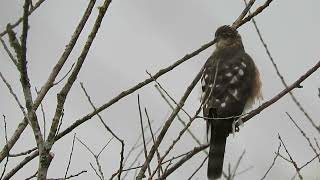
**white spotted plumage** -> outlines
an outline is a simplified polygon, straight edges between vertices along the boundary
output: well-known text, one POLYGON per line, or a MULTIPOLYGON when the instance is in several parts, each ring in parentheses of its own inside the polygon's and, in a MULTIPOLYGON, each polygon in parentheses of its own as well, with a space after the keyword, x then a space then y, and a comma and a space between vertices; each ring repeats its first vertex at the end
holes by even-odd
POLYGON ((244 71, 241 69, 239 69, 238 72, 239 75, 242 76, 244 75, 244 71))

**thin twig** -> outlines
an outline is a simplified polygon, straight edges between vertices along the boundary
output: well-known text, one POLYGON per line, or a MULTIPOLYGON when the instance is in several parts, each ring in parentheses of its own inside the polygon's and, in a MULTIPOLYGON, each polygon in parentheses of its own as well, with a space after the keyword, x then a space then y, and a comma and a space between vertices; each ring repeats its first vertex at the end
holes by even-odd
POLYGON ((158 148, 163 139, 171 124, 180 110, 183 106, 188 97, 193 89, 200 79, 202 75, 203 71, 203 66, 200 71, 189 86, 184 94, 180 100, 179 104, 175 109, 167 120, 158 137, 157 138, 156 142, 152 147, 149 153, 147 158, 139 172, 136 179, 139 180, 140 180, 143 178, 145 170, 146 170, 148 165, 151 161, 157 148, 158 148))
MULTIPOLYGON (((317 156, 318 152, 317 151, 311 142, 310 138, 306 135, 306 134, 298 125, 287 111, 286 114, 293 123, 298 130, 299 130, 302 135, 307 141, 308 142, 310 147, 314 152, 317 156)), ((319 158, 319 163, 320 161, 320 156, 319 158)))
POLYGON ((303 178, 300 173, 300 169, 297 164, 293 159, 289 152, 288 151, 279 133, 278 136, 278 137, 282 144, 292 163, 294 167, 295 168, 297 173, 298 173, 300 179, 302 180, 303 178))
POLYGON ((314 140, 319 151, 320 151, 320 146, 316 138, 314 138, 314 140))
POLYGON ((91 162, 90 164, 91 168, 93 169, 95 173, 99 178, 100 180, 104 180, 95 168, 92 164, 91 162))
MULTIPOLYGON (((124 140, 120 139, 111 129, 103 120, 101 116, 99 115, 101 114, 97 114, 97 117, 98 115, 100 121, 108 132, 112 134, 112 136, 116 138, 121 144, 120 160, 119 167, 119 171, 120 173, 118 175, 119 180, 120 180, 121 172, 123 168, 124 154, 123 156, 124 152, 124 140)), ((84 83, 80 83, 80 85, 85 94, 85 95, 87 98, 87 99, 94 110, 96 110, 96 108, 90 97, 83 84, 84 83)))
MULTIPOLYGON (((131 88, 127 90, 122 92, 106 103, 98 108, 97 109, 97 110, 86 115, 84 117, 77 120, 70 126, 62 132, 58 134, 58 136, 54 139, 56 140, 60 139, 60 138, 69 133, 78 126, 82 124, 90 119, 98 113, 109 107, 121 99, 131 94, 137 90, 153 81, 152 77, 147 79, 139 83, 131 88)), ((201 52, 210 47, 215 43, 214 40, 211 41, 205 44, 198 49, 191 53, 186 55, 182 58, 175 62, 173 64, 166 68, 162 69, 152 76, 156 79, 163 75, 164 74, 170 71, 179 65, 197 55, 201 52)), ((255 13, 255 15, 257 15, 262 12, 262 11, 265 7, 255 13)), ((242 22, 241 25, 245 23, 247 22, 242 22)), ((250 20, 253 16, 249 19, 250 20)))
POLYGON ((246 168, 245 169, 240 171, 236 173, 236 176, 238 176, 254 168, 254 166, 248 166, 250 167, 246 168))
POLYGON ((301 86, 300 84, 312 74, 319 69, 320 65, 320 61, 318 61, 313 67, 306 72, 298 79, 292 84, 279 93, 271 99, 270 100, 265 102, 260 106, 257 108, 253 110, 244 117, 240 119, 244 122, 242 123, 244 123, 271 105, 276 102, 280 99, 285 95, 291 91, 296 88, 300 88, 301 86))
POLYGON ((87 40, 78 58, 77 62, 68 79, 64 86, 58 94, 57 97, 57 103, 55 115, 54 115, 47 140, 49 145, 52 146, 55 141, 55 136, 57 132, 57 129, 61 115, 62 110, 64 106, 67 96, 69 93, 80 71, 89 51, 92 44, 97 34, 103 19, 108 8, 111 2, 111 0, 105 0, 103 4, 99 9, 99 13, 94 24, 92 29, 87 38, 87 40))
MULTIPOLYGON (((4 136, 6 144, 8 143, 7 130, 6 116, 4 115, 3 114, 4 128, 4 136)), ((0 179, 2 179, 6 170, 7 165, 9 161, 9 150, 6 158, 6 162, 5 162, 3 170, 1 174, 0 179)))
POLYGON ((75 140, 76 136, 76 134, 75 132, 72 143, 71 151, 69 155, 68 165, 67 166, 64 178, 66 178, 68 173, 69 168, 71 163, 73 153, 75 140))
MULTIPOLYGON (((43 124, 43 138, 45 141, 46 135, 46 117, 44 109, 42 102, 41 101, 40 106, 42 114, 43 124)), ((39 93, 39 92, 35 86, 35 90, 38 95, 39 93)))
POLYGON ((250 0, 248 4, 247 4, 245 8, 239 16, 234 22, 232 25, 232 27, 236 28, 235 29, 240 26, 239 24, 241 23, 243 19, 249 11, 252 6, 255 2, 255 0, 250 0))
MULTIPOLYGON (((6 85, 9 90, 10 93, 14 98, 20 109, 24 116, 25 117, 27 117, 27 113, 26 113, 24 108, 19 100, 17 96, 14 92, 11 86, 2 74, 0 71, 0 76, 2 80, 6 85)), ((8 151, 10 149, 9 147, 8 151)))
POLYGON ((64 116, 64 109, 62 109, 61 112, 61 116, 59 122, 58 128, 57 129, 57 133, 55 134, 58 134, 62 125, 64 116))
MULTIPOLYGON (((37 3, 33 4, 35 5, 31 7, 28 13, 30 13, 27 15, 31 15, 39 6, 40 8, 40 5, 46 0, 38 0, 37 3)), ((16 27, 22 22, 23 18, 23 17, 20 17, 16 22, 11 25, 13 29, 14 28, 16 27)), ((7 30, 4 30, 4 31, 0 33, 0 37, 4 36, 7 32, 7 30)))
POLYGON ((21 169, 28 163, 33 159, 38 156, 39 152, 37 151, 35 151, 28 156, 23 159, 25 160, 23 160, 13 168, 11 169, 9 173, 6 174, 3 178, 3 180, 7 180, 11 179, 12 176, 21 169))
POLYGON ((230 180, 233 180, 235 178, 237 170, 243 157, 245 153, 245 149, 243 152, 238 159, 238 160, 232 172, 230 180))
MULTIPOLYGON (((77 137, 75 138, 91 153, 94 158, 96 162, 96 164, 98 167, 99 175, 98 173, 91 163, 90 162, 91 167, 95 170, 96 174, 98 175, 101 180, 102 180, 106 179, 104 178, 104 174, 101 166, 99 160, 99 156, 94 153, 88 146, 77 137)), ((106 144, 109 144, 110 140, 109 142, 106 144)), ((101 148, 103 149, 106 147, 101 148)))
MULTIPOLYGON (((154 78, 153 77, 149 72, 147 70, 146 73, 152 78, 153 78, 154 81, 154 83, 155 81, 157 85, 156 87, 160 88, 170 99, 173 103, 174 101, 174 103, 177 107, 179 105, 175 99, 164 89, 166 88, 162 88, 164 87, 154 78)), ((190 119, 191 117, 188 112, 181 107, 181 109, 190 119)))
MULTIPOLYGON (((172 159, 170 160, 169 161, 169 162, 165 168, 164 171, 165 173, 172 164, 173 159, 172 159)), ((147 179, 149 179, 149 180, 153 178, 151 177, 147 179)), ((160 178, 160 177, 159 176, 159 178, 160 178)))
POLYGON ((164 172, 160 178, 157 179, 159 180, 161 180, 165 179, 173 172, 182 165, 196 154, 205 149, 210 146, 208 145, 210 144, 207 144, 203 145, 196 147, 189 153, 185 156, 179 161, 166 171, 164 172))
MULTIPOLYGON (((191 151, 189 151, 185 153, 175 156, 174 156, 167 160, 162 162, 162 165, 164 165, 164 164, 172 162, 172 161, 183 157, 187 155, 193 151, 192 149, 191 151)), ((133 164, 132 164, 127 168, 122 171, 126 171, 128 174, 128 171, 141 168, 142 166, 143 165, 139 165, 135 167, 132 166, 138 161, 134 161, 133 164)), ((143 153, 143 150, 142 150, 138 153, 141 154, 143 153)), ((113 177, 117 175, 116 174, 119 172, 116 172, 113 176, 113 177)), ((123 179, 125 178, 127 174, 123 177, 123 179)), ((109 179, 112 180, 112 178, 109 179)))
POLYGON ((12 54, 9 49, 5 42, 0 35, 0 40, 4 48, 11 60, 14 64, 16 67, 17 68, 18 68, 18 64, 17 61, 12 54))
MULTIPOLYGON (((96 1, 97 0, 90 0, 88 4, 87 8, 79 23, 72 36, 71 35, 71 39, 69 42, 66 46, 66 48, 60 58, 56 64, 53 68, 52 71, 47 80, 40 90, 40 91, 36 99, 34 100, 33 105, 33 109, 36 110, 49 90, 52 86, 55 79, 59 73, 74 47, 76 42, 77 42, 79 36, 91 13, 93 8, 96 1)), ((0 157, 0 162, 2 161, 5 156, 6 152, 6 149, 11 149, 17 141, 22 133, 28 125, 28 121, 26 117, 19 123, 18 127, 10 139, 7 145, 1 150, 0 157)), ((45 0, 40 0, 37 2, 42 2, 45 0)), ((34 6, 38 7, 37 6, 38 3, 34 6)), ((10 27, 9 30, 11 30, 10 27)))
MULTIPOLYGON (((143 127, 143 123, 141 109, 139 94, 137 96, 138 107, 140 120, 140 126, 142 135, 144 151, 145 159, 147 159, 147 149, 145 139, 145 135, 143 127)), ((151 170, 149 164, 148 166, 148 171, 150 177, 151 175, 151 170)))
MULTIPOLYGON (((125 163, 128 159, 130 155, 134 150, 139 148, 143 143, 142 144, 138 144, 140 139, 142 138, 142 135, 140 134, 135 143, 129 151, 124 161, 124 165, 125 163)), ((143 152, 143 149, 141 149, 137 154, 136 156, 132 162, 128 167, 127 169, 132 168, 136 163, 143 152)), ((154 132, 155 136, 161 129, 162 125, 157 128, 158 129, 154 132)), ((127 175, 128 175, 128 170, 124 176, 123 176, 122 180, 124 180, 127 175)), ((152 138, 150 138, 146 143, 147 145, 151 142, 152 138)), ((146 127, 145 125, 144 130, 147 129, 147 125, 146 127)), ((115 176, 118 172, 117 172, 113 175, 115 176)), ((111 177, 110 179, 112 179, 111 177)))
POLYGON ((319 158, 320 156, 320 154, 317 154, 317 155, 312 158, 312 159, 308 161, 303 165, 300 167, 300 170, 307 166, 308 165, 317 158, 319 158))
POLYGON ((273 159, 272 163, 269 167, 265 174, 264 175, 260 180, 264 180, 272 168, 275 164, 277 157, 278 159, 280 149, 281 147, 281 143, 279 143, 279 146, 278 146, 276 154, 274 158, 273 159))
POLYGON ((192 174, 188 179, 189 180, 191 180, 196 173, 200 170, 208 158, 208 156, 206 156, 202 162, 198 167, 192 174))
POLYGON ((10 157, 16 157, 30 154, 31 153, 36 150, 37 150, 37 147, 35 147, 31 149, 26 151, 15 154, 9 154, 10 157))
POLYGON ((73 68, 75 64, 76 63, 73 63, 69 70, 61 79, 54 83, 53 82, 53 86, 57 85, 58 84, 64 80, 66 78, 73 68))
POLYGON ((68 176, 69 177, 59 178, 49 178, 46 180, 66 180, 77 177, 85 173, 87 173, 87 170, 82 170, 82 171, 76 174, 68 176))
POLYGON ((99 157, 101 154, 109 144, 113 139, 115 137, 110 138, 109 140, 105 145, 104 147, 103 145, 103 147, 99 152, 97 155, 99 157))
POLYGON ((30 180, 36 177, 38 172, 36 171, 34 174, 24 180, 30 180))
POLYGON ((90 152, 93 156, 96 156, 94 152, 82 141, 77 137, 75 137, 77 140, 78 141, 90 152))
POLYGON ((83 175, 81 174, 88 172, 85 170, 82 171, 76 174, 72 175, 69 176, 65 178, 66 180, 69 179, 80 176, 81 175, 83 175))
POLYGON ((267 0, 263 5, 257 8, 254 12, 250 14, 239 22, 240 23, 237 23, 234 27, 238 28, 239 27, 251 20, 251 19, 260 13, 267 7, 268 7, 273 0, 267 0))
MULTIPOLYGON (((170 107, 173 111, 174 109, 174 107, 173 106, 165 96, 162 92, 160 88, 156 85, 155 86, 156 90, 157 89, 161 96, 170 107)), ((192 131, 188 128, 187 131, 195 142, 199 145, 201 145, 201 143, 199 139, 194 135, 192 131)), ((179 115, 177 115, 177 118, 181 124, 182 124, 185 128, 187 124, 185 123, 179 115)), ((208 152, 204 150, 203 152, 207 155, 208 155, 208 152)))
MULTIPOLYGON (((267 45, 262 36, 261 31, 260 31, 254 18, 252 18, 252 22, 258 35, 261 42, 264 47, 269 59, 273 66, 275 70, 277 75, 281 81, 281 82, 286 89, 288 87, 288 85, 280 71, 272 56, 270 51, 267 45)), ((320 127, 317 126, 314 121, 311 117, 302 106, 301 104, 296 97, 292 92, 289 92, 290 97, 299 109, 306 117, 314 128, 318 130, 319 133, 320 131, 320 127)), ((247 4, 246 1, 247 0, 244 0, 245 4, 247 4)), ((251 15, 251 13, 249 10, 249 15, 251 15)))
MULTIPOLYGON (((147 110, 147 108, 143 109, 145 110, 145 113, 146 115, 149 128, 149 132, 150 131, 153 143, 155 143, 155 139, 154 134, 152 129, 150 120, 147 110)), ((162 163, 160 161, 160 154, 158 148, 156 151, 158 162, 158 163, 162 163)), ((163 170, 161 165, 158 172, 158 176, 159 178, 161 171, 163 174, 163 170)))
POLYGON ((276 153, 276 155, 277 155, 284 160, 290 163, 292 163, 292 161, 285 157, 280 153, 276 153))
POLYGON ((176 143, 180 140, 182 136, 191 125, 192 123, 196 118, 201 111, 202 107, 202 105, 200 105, 200 106, 193 117, 189 119, 189 121, 186 125, 179 133, 178 137, 174 140, 173 141, 169 148, 165 151, 164 155, 160 158, 160 163, 158 163, 158 165, 156 169, 154 170, 152 175, 151 178, 151 180, 154 175, 157 169, 160 167, 161 163, 164 159, 174 147, 176 143))

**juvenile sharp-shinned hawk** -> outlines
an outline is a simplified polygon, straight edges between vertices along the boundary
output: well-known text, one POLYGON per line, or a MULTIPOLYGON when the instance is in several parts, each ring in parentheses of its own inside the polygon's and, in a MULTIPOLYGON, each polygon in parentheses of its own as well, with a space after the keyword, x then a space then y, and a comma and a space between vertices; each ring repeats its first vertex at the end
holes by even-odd
POLYGON ((210 139, 210 147, 207 176, 210 180, 219 178, 222 173, 226 140, 228 136, 232 131, 232 123, 238 119, 237 116, 241 115, 245 108, 252 105, 256 98, 260 97, 260 89, 261 85, 259 77, 259 73, 252 59, 245 51, 242 42, 241 37, 236 30, 229 26, 226 25, 218 28, 215 34, 216 48, 205 64, 203 75, 201 80, 202 88, 202 95, 201 100, 203 104, 203 115, 207 123, 207 132, 210 139))

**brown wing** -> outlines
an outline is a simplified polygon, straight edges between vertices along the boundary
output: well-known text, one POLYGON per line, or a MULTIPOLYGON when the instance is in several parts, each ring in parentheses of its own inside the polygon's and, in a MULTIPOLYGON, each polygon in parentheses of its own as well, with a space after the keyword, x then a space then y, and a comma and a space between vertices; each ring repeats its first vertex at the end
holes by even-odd
POLYGON ((203 112, 206 117, 210 116, 210 111, 214 117, 227 117, 240 115, 243 111, 245 105, 247 101, 252 94, 254 81, 256 74, 256 69, 254 64, 251 58, 247 53, 241 52, 232 57, 229 57, 224 59, 220 57, 211 56, 206 63, 204 72, 201 80, 203 93, 201 98, 204 105, 203 112))

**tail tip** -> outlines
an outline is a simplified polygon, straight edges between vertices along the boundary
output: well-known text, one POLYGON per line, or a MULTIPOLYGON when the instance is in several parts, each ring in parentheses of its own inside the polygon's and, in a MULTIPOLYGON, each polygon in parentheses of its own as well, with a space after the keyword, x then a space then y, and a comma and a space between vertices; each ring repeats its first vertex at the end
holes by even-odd
POLYGON ((222 174, 220 173, 209 173, 208 171, 208 176, 207 174, 208 180, 216 180, 220 178, 222 174))

